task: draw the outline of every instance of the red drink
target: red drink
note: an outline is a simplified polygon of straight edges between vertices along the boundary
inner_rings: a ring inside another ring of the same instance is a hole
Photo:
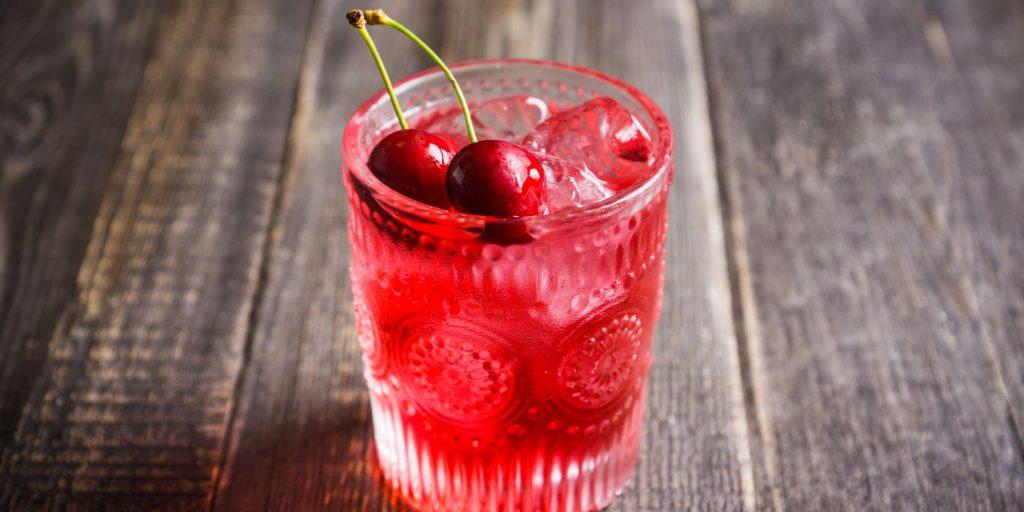
[[[384,476],[411,504],[423,510],[593,510],[607,505],[626,484],[637,459],[652,338],[660,310],[668,185],[671,178],[671,134],[663,114],[646,96],[620,82],[591,71],[548,62],[504,60],[465,63],[454,67],[475,111],[480,138],[506,138],[542,153],[549,178],[549,214],[509,221],[441,210],[412,201],[381,184],[365,166],[371,147],[396,126],[386,97],[379,93],[353,115],[343,139],[349,202],[349,234],[353,247],[351,270],[354,310],[370,394],[377,450]],[[413,126],[441,132],[455,114],[446,79],[435,71],[405,79],[396,88]],[[623,134],[632,122],[650,137],[649,153],[618,140],[624,148],[595,145],[593,137],[608,124]],[[582,108],[570,109],[595,97],[606,98]]]

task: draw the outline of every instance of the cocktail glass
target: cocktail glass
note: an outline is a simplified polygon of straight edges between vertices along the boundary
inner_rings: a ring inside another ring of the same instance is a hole
[[[344,174],[349,204],[348,227],[352,249],[351,274],[353,308],[369,391],[377,453],[384,478],[413,506],[422,510],[481,510],[564,511],[593,510],[607,505],[625,486],[637,461],[653,333],[659,316],[663,282],[667,192],[673,174],[671,130],[663,113],[647,96],[621,81],[588,69],[553,62],[505,59],[466,62],[452,66],[471,102],[525,94],[565,108],[599,96],[611,97],[636,115],[652,138],[653,148],[644,177],[607,199],[575,209],[520,219],[498,219],[436,209],[398,194],[376,179],[365,164],[375,143],[398,126],[383,90],[355,111],[343,135]],[[429,70],[400,81],[395,88],[413,126],[418,116],[456,103],[444,75]]]

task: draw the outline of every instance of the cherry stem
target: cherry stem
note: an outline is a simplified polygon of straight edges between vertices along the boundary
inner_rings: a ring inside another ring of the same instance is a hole
[[[362,10],[354,9],[345,14],[350,25],[357,30],[365,42],[375,62],[386,89],[401,129],[408,129],[408,124],[403,114],[391,81],[381,58],[369,33],[365,28],[366,22],[366,18]]]
[[[469,108],[461,88],[452,72],[438,55],[423,41],[405,26],[391,18],[382,9],[365,10],[365,22],[370,25],[384,25],[395,29],[402,33],[419,47],[438,65],[453,87],[461,108],[465,122],[467,133],[471,143],[478,142],[473,125]]]

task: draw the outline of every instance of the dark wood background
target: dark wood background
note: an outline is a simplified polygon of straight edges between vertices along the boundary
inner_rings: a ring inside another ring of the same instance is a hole
[[[387,8],[452,60],[499,56],[552,58],[613,73],[647,91],[669,114],[679,141],[663,317],[658,333],[641,462],[633,483],[611,510],[754,509],[832,510],[949,509],[1020,510],[1024,505],[1024,3],[1016,0],[584,0],[406,1],[360,3]],[[0,0],[0,510],[401,510],[379,485],[371,450],[369,414],[349,307],[344,201],[340,177],[339,133],[353,108],[380,85],[362,43],[343,20],[351,1],[298,0],[137,1],[133,0]],[[376,36],[394,77],[430,65],[396,33]]]

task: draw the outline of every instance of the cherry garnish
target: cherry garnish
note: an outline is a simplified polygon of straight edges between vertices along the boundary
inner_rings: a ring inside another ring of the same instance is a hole
[[[545,172],[540,162],[532,153],[521,147],[505,141],[486,140],[467,145],[454,156],[448,167],[446,179],[448,198],[456,209],[469,213],[501,217],[518,217],[540,214],[546,199],[546,187]]]
[[[504,218],[529,216],[542,213],[547,198],[545,172],[539,160],[529,151],[512,143],[492,140],[478,141],[476,136],[467,102],[455,76],[439,56],[414,33],[379,9],[365,11],[353,10],[347,14],[349,21],[363,36],[376,59],[402,128],[407,128],[392,88],[364,25],[385,25],[401,32],[426,53],[438,66],[448,79],[458,99],[466,125],[467,134],[471,143],[455,154],[448,165],[445,181],[445,189],[451,206],[463,212]],[[411,182],[432,183],[436,166],[433,159],[425,170],[418,168],[411,172],[395,172],[396,189],[410,195],[406,190],[412,189],[420,190],[419,186],[402,189],[396,188],[409,186]],[[416,149],[407,156],[400,153],[392,158],[412,167],[422,151]],[[516,220],[511,239],[523,239],[526,234],[521,223]],[[501,228],[496,234],[501,238],[506,229]],[[408,146],[397,148],[405,150]]]
[[[371,172],[386,185],[398,192],[413,199],[436,207],[449,208],[449,201],[445,191],[445,179],[447,167],[457,150],[454,144],[445,137],[416,129],[408,129],[391,133],[383,139],[373,148],[368,162]]]

